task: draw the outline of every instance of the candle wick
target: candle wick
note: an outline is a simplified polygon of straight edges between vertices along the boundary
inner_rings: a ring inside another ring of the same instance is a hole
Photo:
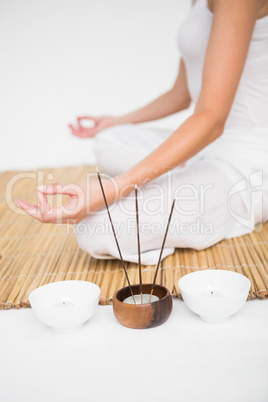
[[[214,293],[212,288],[208,283],[208,287],[211,295],[215,294]]]

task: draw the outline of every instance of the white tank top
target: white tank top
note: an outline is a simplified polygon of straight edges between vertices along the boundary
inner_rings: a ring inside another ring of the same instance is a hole
[[[244,69],[234,101],[226,124],[226,128],[257,127],[264,127],[268,128],[268,15],[256,21]],[[201,88],[202,82],[202,74],[204,61],[212,24],[213,14],[209,9],[207,5],[207,0],[197,0],[185,22],[181,26],[179,34],[179,47],[186,66],[189,91],[194,103],[197,101]]]

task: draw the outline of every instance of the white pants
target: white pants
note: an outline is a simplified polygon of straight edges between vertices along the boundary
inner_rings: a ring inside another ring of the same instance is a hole
[[[247,200],[250,196],[250,191],[233,191],[234,186],[242,180],[243,176],[227,162],[207,157],[201,157],[197,156],[188,161],[184,168],[177,168],[139,189],[139,209],[141,256],[142,264],[148,265],[155,264],[158,260],[171,205],[175,194],[178,198],[176,202],[174,211],[162,258],[173,253],[175,248],[187,247],[199,250],[206,248],[225,238],[229,238],[251,232],[255,224],[263,220],[261,215],[251,211],[252,207]],[[171,134],[171,130],[151,129],[138,125],[123,125],[107,129],[97,135],[94,140],[98,167],[102,172],[112,176],[117,175],[131,167],[155,149]],[[113,258],[120,258],[112,232],[106,210],[104,209],[76,224],[76,236],[80,247],[96,258],[104,259]],[[109,207],[116,231],[120,247],[124,260],[138,263],[135,205],[134,192],[127,197]],[[255,209],[262,208],[257,200]],[[250,211],[252,216],[248,219]]]

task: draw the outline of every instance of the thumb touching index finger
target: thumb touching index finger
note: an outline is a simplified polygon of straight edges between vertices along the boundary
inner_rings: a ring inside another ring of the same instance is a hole
[[[98,119],[98,118],[91,116],[81,116],[77,117],[77,122],[80,127],[81,127],[81,121],[84,120],[88,120],[94,123],[93,126],[97,123]]]

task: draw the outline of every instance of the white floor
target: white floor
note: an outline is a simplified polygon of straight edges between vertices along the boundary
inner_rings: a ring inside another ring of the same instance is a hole
[[[58,334],[39,322],[31,309],[0,311],[0,342],[1,346],[0,359],[0,401],[7,402],[97,402],[151,401],[164,402],[168,401],[195,402],[268,402],[268,300],[258,300],[248,301],[243,309],[228,322],[221,324],[206,324],[190,311],[180,299],[173,299],[173,313],[167,322],[160,327],[144,330],[133,330],[123,327],[116,321],[111,306],[99,307],[95,316],[85,324],[81,330],[72,334]]]

